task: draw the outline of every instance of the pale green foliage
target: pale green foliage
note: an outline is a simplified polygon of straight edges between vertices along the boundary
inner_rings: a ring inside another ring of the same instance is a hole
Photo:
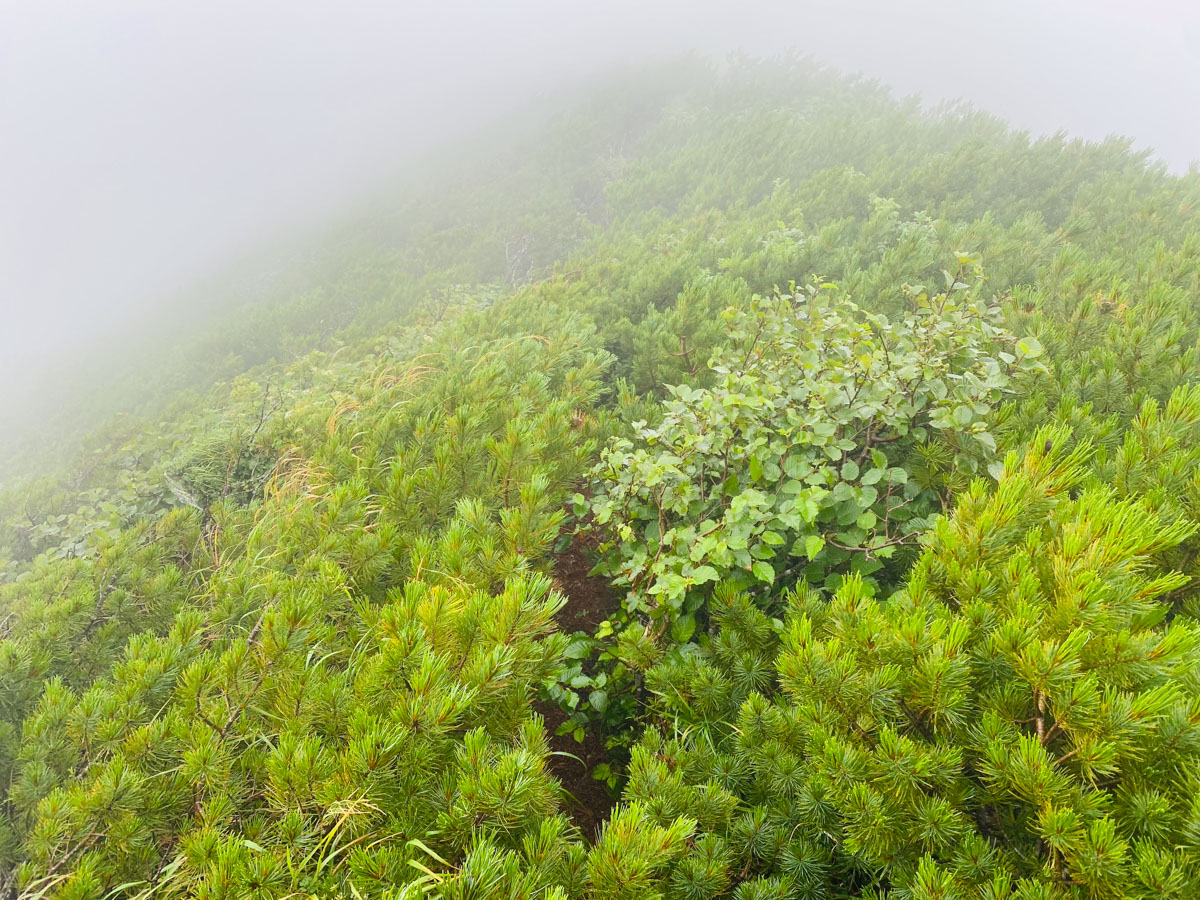
[[[682,817],[663,825],[654,824],[641,804],[633,802],[615,812],[589,855],[588,872],[591,883],[590,895],[599,900],[656,900],[664,896],[662,885],[664,871],[684,853],[695,826],[694,821]]]
[[[533,567],[549,551],[563,520],[562,500],[594,447],[570,414],[593,399],[605,360],[577,323],[566,317],[536,335],[489,339],[480,320],[469,345],[450,327],[417,365],[378,360],[313,373],[320,387],[294,396],[287,418],[268,422],[262,431],[288,447],[257,500],[217,499],[203,511],[180,510],[98,547],[93,559],[39,564],[9,590],[26,586],[58,601],[27,604],[1,644],[5,763],[11,776],[12,832],[4,835],[9,853],[22,837],[21,887],[69,898],[97,898],[124,884],[131,895],[154,886],[159,896],[237,897],[329,894],[336,886],[375,898],[424,877],[417,861],[447,885],[489,853],[522,853],[548,821],[559,825],[544,868],[530,876],[528,854],[519,868],[540,887],[577,884],[583,864],[573,828],[560,816],[561,788],[549,771],[545,729],[530,704],[559,669],[566,639],[553,633],[563,599]]]

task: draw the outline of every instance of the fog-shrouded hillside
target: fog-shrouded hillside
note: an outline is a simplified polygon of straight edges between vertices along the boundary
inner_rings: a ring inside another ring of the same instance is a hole
[[[1180,173],[1198,158],[1200,124],[1182,112],[1200,103],[1200,11],[1171,0],[1015,0],[1000,4],[927,0],[903,6],[874,0],[746,0],[735,13],[714,0],[623,0],[566,6],[548,0],[324,3],[226,0],[165,5],[148,0],[48,0],[0,8],[0,116],[11,139],[0,142],[0,406],[0,479],[13,480],[13,446],[36,472],[69,455],[76,439],[130,404],[126,386],[137,378],[130,365],[173,377],[180,336],[217,328],[231,306],[297,293],[319,281],[306,263],[329,263],[334,223],[356,219],[351,207],[392,211],[437,178],[427,158],[459,157],[442,171],[471,171],[518,135],[538,133],[515,122],[524,107],[535,119],[597,79],[688,50],[723,60],[730,51],[769,56],[798,49],[842,70],[884,80],[898,96],[919,95],[927,105],[961,97],[1039,136],[1064,131],[1093,140],[1124,133]],[[636,96],[644,77],[627,78],[627,96]]]
[[[79,381],[78,409],[19,447],[0,505],[0,884],[9,897],[110,898],[802,898],[1037,900],[1198,896],[1200,883],[1200,361],[1200,174],[1177,174],[1128,142],[1033,137],[966,105],[930,106],[799,58],[713,64],[691,57],[564,92],[426,161],[420,172],[324,229],[284,240],[196,290],[226,298],[148,329],[145,353],[106,362],[103,389]]]
[[[146,311],[132,334],[114,336],[63,361],[59,372],[21,403],[3,409],[0,484],[52,470],[71,459],[80,439],[121,413],[151,417],[180,392],[208,386],[261,363],[286,361],[302,351],[345,343],[347,328],[365,305],[378,306],[377,320],[387,321],[432,290],[431,284],[448,285],[459,275],[467,285],[508,278],[506,254],[520,254],[519,266],[547,268],[577,244],[588,205],[606,181],[604,155],[655,122],[665,104],[705,85],[711,64],[684,57],[559,90],[421,157],[367,195],[338,209],[325,220],[280,230],[282,234]],[[567,228],[530,246],[530,223],[540,220],[544,228]]]

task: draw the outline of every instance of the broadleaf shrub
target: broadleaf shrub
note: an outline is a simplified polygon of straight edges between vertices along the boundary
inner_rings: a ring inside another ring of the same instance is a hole
[[[767,588],[801,578],[821,584],[846,572],[874,573],[900,548],[912,545],[947,500],[948,487],[921,468],[920,457],[932,444],[946,449],[953,471],[968,475],[987,467],[997,448],[987,420],[1005,392],[1013,368],[1033,365],[1040,348],[1015,339],[1001,326],[998,306],[979,298],[969,285],[948,275],[949,291],[931,296],[918,287],[909,290],[913,310],[896,321],[861,309],[827,282],[785,295],[755,298],[726,312],[730,340],[709,362],[715,382],[709,387],[674,386],[658,424],[635,424],[635,438],[614,438],[596,470],[597,488],[588,505],[593,521],[610,536],[608,570],[627,590],[624,611],[654,618],[660,631],[678,616],[696,610],[696,597],[727,578]]]

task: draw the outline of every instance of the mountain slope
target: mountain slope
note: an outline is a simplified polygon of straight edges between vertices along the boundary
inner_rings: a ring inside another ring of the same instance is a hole
[[[745,63],[721,74],[687,62],[596,93],[472,173],[340,233],[327,273],[308,290],[240,312],[173,357],[140,419],[126,417],[95,433],[66,471],[4,494],[0,535],[0,761],[11,783],[0,844],[9,887],[32,896],[669,897],[1189,897],[1200,883],[1200,697],[1194,669],[1197,502],[1199,178],[1170,176],[1116,142],[1034,141],[970,110],[928,111],[802,63]],[[598,834],[561,786],[594,775],[621,796]],[[614,589],[584,597],[579,555],[590,554]]]

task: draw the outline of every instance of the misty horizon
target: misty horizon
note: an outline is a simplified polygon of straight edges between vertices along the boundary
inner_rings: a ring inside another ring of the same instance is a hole
[[[63,366],[119,355],[145,321],[170,320],[178,303],[205,304],[197,289],[228,268],[365,209],[421,158],[570,86],[691,52],[718,61],[731,52],[763,57],[798,52],[841,71],[879,80],[897,96],[919,95],[927,106],[959,99],[1039,136],[1063,130],[1092,141],[1123,133],[1180,173],[1200,155],[1200,124],[1188,112],[1200,101],[1199,15],[1148,3],[1131,12],[1122,4],[982,4],[965,9],[934,2],[899,13],[884,4],[752,4],[740,15],[723,19],[718,5],[628,3],[570,13],[549,2],[513,6],[362,3],[332,11],[315,4],[229,4],[187,9],[124,0],[111,3],[53,3],[0,11],[0,118],[12,139],[0,148],[4,203],[0,233],[0,411],[36,406]],[[879,26],[859,35],[855,24],[866,16]],[[205,322],[205,309],[197,309],[188,321]]]

